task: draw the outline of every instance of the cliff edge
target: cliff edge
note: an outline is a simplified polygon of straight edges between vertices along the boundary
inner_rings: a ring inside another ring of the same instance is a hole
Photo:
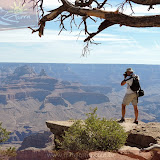
[[[120,123],[120,125],[124,127],[125,131],[129,133],[128,134],[127,145],[139,148],[142,148],[149,147],[150,143],[159,144],[160,144],[160,123],[156,122],[145,123],[140,121],[138,125],[133,123],[134,119],[129,119],[128,117],[124,123]],[[55,138],[62,140],[62,135],[64,135],[64,131],[68,130],[68,128],[75,122],[73,121],[46,121],[46,125],[55,136]]]

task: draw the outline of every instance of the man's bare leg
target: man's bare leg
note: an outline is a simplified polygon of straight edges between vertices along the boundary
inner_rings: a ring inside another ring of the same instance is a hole
[[[122,123],[126,120],[124,119],[125,115],[126,109],[125,110],[126,106],[127,105],[122,104],[122,118],[117,122]]]
[[[124,119],[126,111],[126,105],[122,104],[122,118]]]
[[[138,119],[138,108],[136,104],[134,107],[135,119],[136,122]]]

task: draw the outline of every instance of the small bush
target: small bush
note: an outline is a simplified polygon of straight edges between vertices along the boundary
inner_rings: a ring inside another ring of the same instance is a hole
[[[9,132],[4,128],[2,127],[2,123],[0,121],[0,143],[7,141],[9,138],[9,136],[11,132]]]
[[[97,150],[106,150],[111,151],[119,149],[119,148],[125,144],[127,138],[127,134],[124,130],[123,127],[114,120],[106,120],[104,117],[103,119],[97,118],[97,117],[96,113],[97,109],[96,107],[91,113],[87,114],[87,119],[83,121],[79,120],[74,123],[69,129],[68,131],[65,131],[65,136],[63,136],[64,141],[61,142],[61,144],[60,148],[66,150],[74,150],[72,151],[79,150],[86,150],[90,151]]]
[[[7,158],[11,157],[15,157],[17,155],[16,152],[16,148],[14,147],[8,147],[10,148],[6,148],[4,151],[4,149],[0,149],[0,159],[2,159],[1,156],[4,157],[9,157]]]
[[[10,157],[15,157],[16,155],[16,148],[14,147],[8,147],[10,148],[6,148],[5,150],[0,148],[0,160],[3,159],[8,159]],[[9,136],[11,132],[8,132],[4,127],[3,129],[2,124],[0,121],[0,144],[8,140],[9,138]]]

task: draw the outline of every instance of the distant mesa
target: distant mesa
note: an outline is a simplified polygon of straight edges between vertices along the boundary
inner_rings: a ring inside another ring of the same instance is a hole
[[[54,105],[55,106],[61,105],[62,106],[68,107],[69,104],[68,104],[66,100],[61,97],[55,97],[51,96],[53,97],[47,97],[45,101],[45,105],[46,103],[50,103]]]
[[[46,71],[43,69],[42,69],[39,75],[40,76],[47,76]]]
[[[82,101],[86,102],[87,105],[95,104],[99,104],[109,102],[109,98],[103,94],[97,93],[90,93],[82,92],[84,93],[72,92],[64,92],[60,95],[62,95],[62,99],[63,98],[72,104],[76,103],[77,102]]]
[[[14,75],[18,76],[18,77],[26,75],[33,75],[31,76],[36,75],[35,71],[33,70],[34,69],[26,65],[25,66],[17,67],[14,72]]]

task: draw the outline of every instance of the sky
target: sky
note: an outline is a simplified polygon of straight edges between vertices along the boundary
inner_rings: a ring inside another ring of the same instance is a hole
[[[74,27],[72,32],[70,31],[69,22],[70,21],[66,21],[67,31],[63,31],[59,36],[59,22],[54,21],[46,22],[46,26],[44,31],[44,35],[40,38],[37,33],[32,34],[30,29],[27,28],[10,30],[0,31],[0,62],[9,62],[40,63],[82,63],[115,64],[160,64],[160,28],[134,28],[116,25],[113,26],[106,29],[94,38],[94,41],[99,45],[92,44],[89,46],[90,50],[90,53],[83,57],[82,52],[85,45],[83,41],[85,38],[84,32],[79,35],[80,31]],[[133,8],[136,16],[158,14],[159,12],[160,6],[153,7],[156,8],[148,13],[148,7],[133,4]],[[55,9],[60,5],[58,1],[48,0],[44,0],[45,3],[44,6],[45,11]],[[111,0],[107,2],[112,4],[112,8],[110,5],[106,5],[106,10],[115,11],[118,6],[116,5],[124,0],[116,0],[116,3]],[[98,27],[99,21],[96,23],[89,21],[88,23],[89,31],[92,32],[96,31]],[[127,14],[131,13],[129,6],[123,11]],[[76,19],[77,25],[80,21],[80,19]]]

